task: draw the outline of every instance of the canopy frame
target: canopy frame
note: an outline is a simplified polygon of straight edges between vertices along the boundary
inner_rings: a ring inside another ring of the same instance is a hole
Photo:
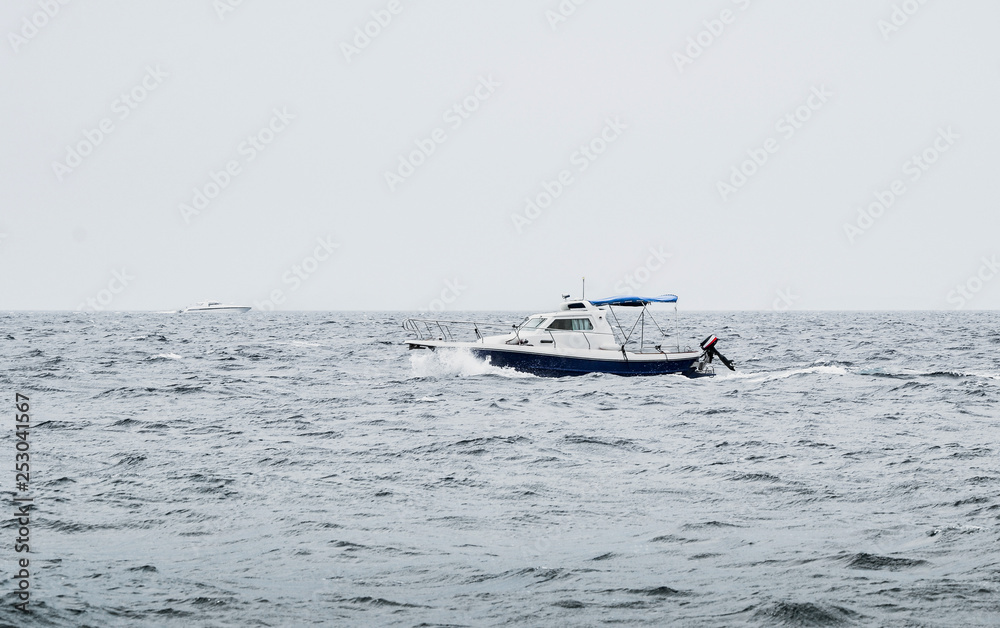
[[[677,306],[678,296],[670,294],[666,294],[656,297],[642,297],[626,295],[588,301],[595,306],[607,306],[623,339],[622,352],[625,353],[625,346],[631,339],[637,325],[640,327],[639,352],[643,352],[644,344],[644,333],[645,319],[647,312],[647,305],[654,303],[669,303],[674,305],[675,321],[674,334],[677,352],[680,352],[679,337],[677,333]],[[627,335],[614,310],[615,305],[622,307],[641,307],[642,309],[636,321]],[[659,326],[654,317],[650,313],[649,317],[663,338],[670,338]]]

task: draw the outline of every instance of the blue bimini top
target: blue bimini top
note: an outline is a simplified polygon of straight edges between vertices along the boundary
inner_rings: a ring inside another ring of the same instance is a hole
[[[678,299],[677,295],[667,294],[654,297],[624,296],[616,296],[608,298],[589,301],[595,306],[610,305],[615,305],[629,307],[637,307],[644,306],[651,303],[676,303]]]

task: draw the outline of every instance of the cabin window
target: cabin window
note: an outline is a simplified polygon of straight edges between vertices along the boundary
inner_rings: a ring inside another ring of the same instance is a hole
[[[546,318],[540,317],[535,317],[537,318],[532,318],[522,325],[522,329],[532,329],[537,328],[542,325]]]
[[[589,318],[565,319],[555,319],[548,327],[548,329],[553,330],[592,331],[593,330],[593,326]]]

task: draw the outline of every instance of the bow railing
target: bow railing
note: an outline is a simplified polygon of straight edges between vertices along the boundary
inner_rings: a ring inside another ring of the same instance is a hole
[[[452,342],[457,341],[451,328],[455,327],[457,333],[461,334],[461,328],[469,332],[469,326],[475,335],[474,341],[481,341],[483,337],[482,329],[491,330],[499,330],[495,333],[502,333],[507,330],[503,325],[492,323],[485,323],[473,321],[462,321],[431,319],[416,319],[412,318],[406,320],[403,324],[404,329],[414,334],[417,340],[436,340]]]

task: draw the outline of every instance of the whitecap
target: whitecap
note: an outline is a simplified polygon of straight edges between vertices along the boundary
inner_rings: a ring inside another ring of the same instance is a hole
[[[410,356],[411,368],[413,377],[446,377],[453,376],[464,377],[482,375],[499,375],[505,377],[535,377],[529,374],[520,372],[510,368],[493,366],[486,361],[476,357],[469,350],[459,349],[440,349],[432,351],[417,350]]]

